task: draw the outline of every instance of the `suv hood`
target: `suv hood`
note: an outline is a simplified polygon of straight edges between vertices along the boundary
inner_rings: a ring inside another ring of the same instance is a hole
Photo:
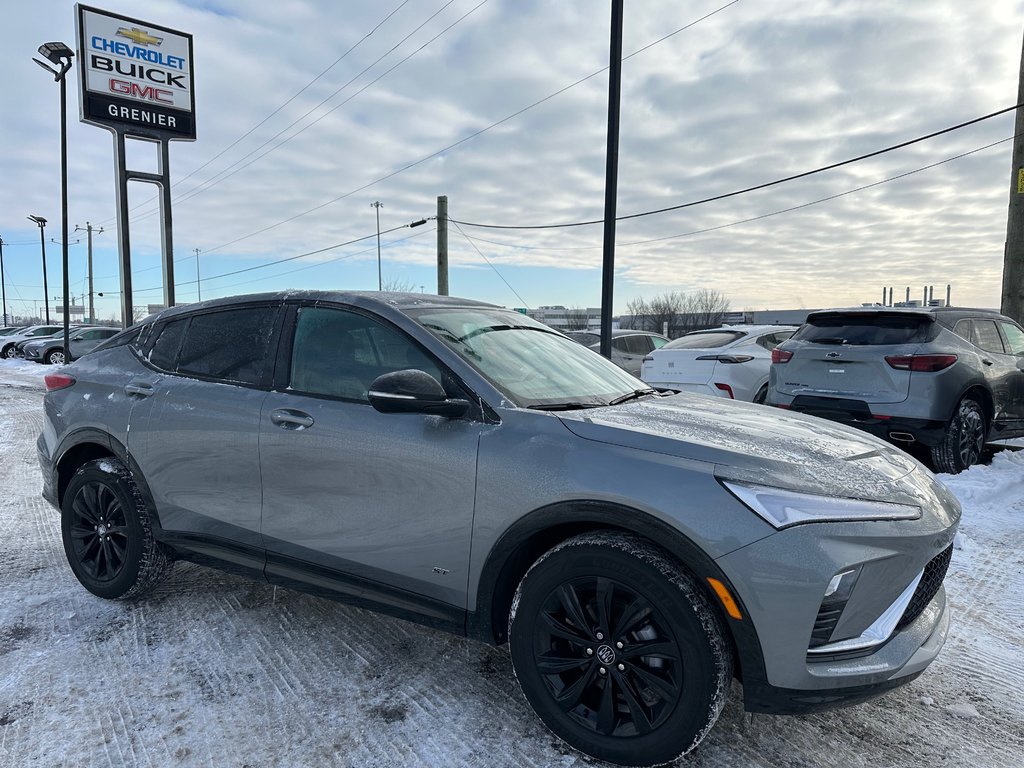
[[[916,471],[921,465],[901,451],[859,430],[813,417],[785,412],[774,408],[684,392],[672,397],[650,398],[618,406],[560,413],[561,422],[577,436],[590,440],[716,464],[715,476],[809,493],[923,505],[944,489],[928,472]]]

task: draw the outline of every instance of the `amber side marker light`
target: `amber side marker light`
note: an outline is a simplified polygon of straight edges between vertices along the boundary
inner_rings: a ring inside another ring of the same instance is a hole
[[[47,374],[44,378],[45,386],[47,391],[53,391],[69,387],[76,383],[76,379],[69,375],[61,373]]]
[[[729,616],[737,620],[742,620],[742,615],[734,599],[724,584],[720,581],[709,576],[706,580],[711,586],[720,600]]]

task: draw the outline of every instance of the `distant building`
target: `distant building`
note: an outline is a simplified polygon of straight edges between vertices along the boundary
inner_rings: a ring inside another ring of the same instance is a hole
[[[576,330],[589,330],[600,329],[601,323],[601,308],[570,308],[560,305],[549,305],[532,309],[524,308],[514,308],[519,312],[562,332]]]

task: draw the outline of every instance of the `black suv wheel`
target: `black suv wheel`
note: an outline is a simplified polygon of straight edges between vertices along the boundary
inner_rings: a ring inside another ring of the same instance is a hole
[[[116,459],[106,458],[89,462],[80,467],[70,481],[62,504],[62,537],[66,555],[72,571],[85,588],[98,596],[110,599],[129,598],[145,594],[164,578],[171,568],[172,561],[166,548],[154,540],[149,513],[138,488],[125,465]]]
[[[931,449],[932,458],[936,471],[953,474],[963,471],[975,464],[980,462],[986,440],[987,428],[985,413],[978,402],[970,398],[964,398],[959,404],[948,426],[941,442]]]
[[[509,632],[512,662],[524,694],[547,726],[568,744],[600,759],[631,765],[658,765],[691,751],[715,723],[725,703],[731,677],[731,657],[720,622],[699,587],[660,550],[636,536],[594,532],[569,539],[539,559],[522,580],[513,603]]]

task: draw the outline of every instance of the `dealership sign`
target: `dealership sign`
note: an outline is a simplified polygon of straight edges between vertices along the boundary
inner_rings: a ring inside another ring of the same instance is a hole
[[[78,52],[80,79],[80,116],[82,121],[129,135],[175,140],[192,140],[196,139],[194,106],[192,35],[94,8],[78,5]]]

